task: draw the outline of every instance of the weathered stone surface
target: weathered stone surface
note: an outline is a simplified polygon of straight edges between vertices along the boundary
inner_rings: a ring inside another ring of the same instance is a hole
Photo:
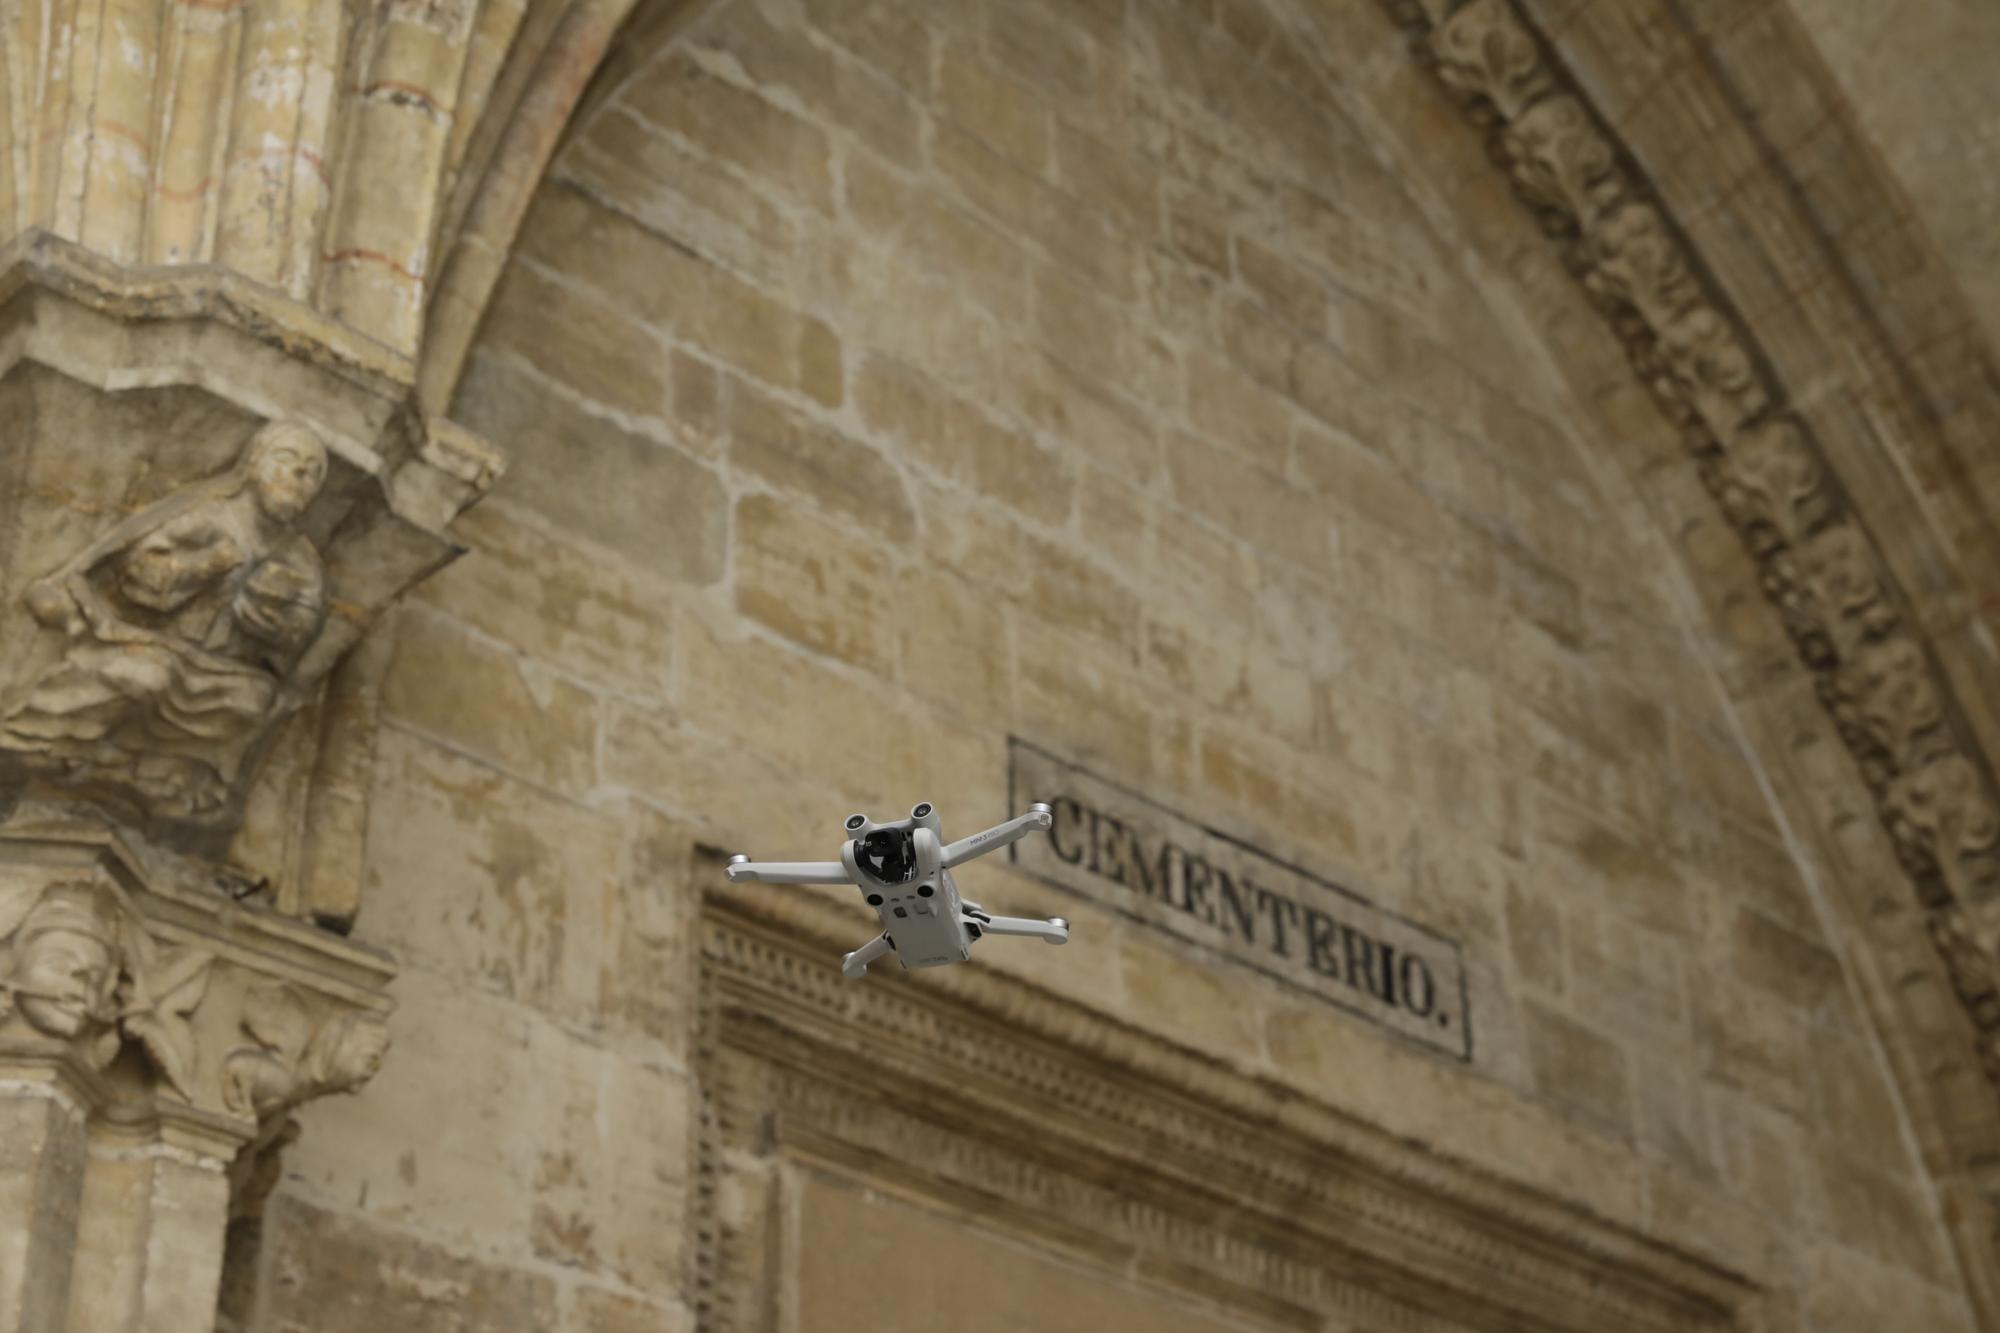
[[[546,1275],[455,1254],[437,1245],[415,1240],[294,1200],[275,1201],[269,1216],[271,1269],[265,1289],[268,1327],[281,1333],[353,1333],[382,1328],[384,1320],[451,1333],[492,1330],[496,1333],[524,1333],[556,1327],[556,1287]]]
[[[724,544],[723,490],[713,470],[670,446],[627,431],[580,408],[521,361],[481,354],[473,359],[461,391],[466,420],[502,430],[512,440],[519,466],[516,485],[506,494],[564,528],[604,546],[640,569],[697,585],[711,583],[721,572]]]
[[[298,713],[222,882],[252,903],[320,901],[300,866],[366,883],[367,911],[329,914],[403,956],[397,1054],[366,1096],[307,1108],[300,1143],[254,1159],[273,1195],[261,1251],[252,1207],[231,1239],[245,1329],[933,1327],[939,1305],[1022,1326],[1398,1327],[1397,1257],[1432,1239],[1415,1229],[1359,1267],[1319,1195],[1348,1169],[1322,1130],[1346,1116],[1394,1131],[1417,1198],[1465,1161],[1496,1195],[1465,1205],[1535,1243],[1422,1270],[1429,1318],[1463,1263],[1495,1276],[1449,1312],[1458,1326],[1963,1329],[1988,1253],[1970,1170],[1995,1116],[1961,1029],[1990,990],[1979,912],[1940,916],[1938,964],[1907,892],[1978,903],[1999,847],[1970,736],[1982,734],[1977,642],[1985,361],[1894,193],[1859,172],[1852,125],[1804,65],[1775,10],[1527,5],[750,0],[641,10],[593,79],[624,6],[306,14],[297,52],[261,21],[167,29],[133,7],[8,28],[61,106],[14,98],[0,216],[78,239],[106,262],[163,264],[122,295],[0,311],[0,404],[1,643],[38,642],[26,585],[226,462],[275,404],[330,432],[329,500],[387,476],[400,503],[442,514],[479,469],[398,470],[452,433],[404,421],[447,406],[518,459],[499,509],[457,529],[476,553],[423,590],[373,675]],[[1199,950],[1164,953],[1105,914],[990,865],[972,891],[994,909],[1071,915],[1065,950],[988,940],[974,969],[837,986],[823,941],[868,927],[851,897],[723,890],[707,847],[821,856],[844,812],[937,800],[957,823],[1005,814],[1006,738],[1017,733],[1307,864],[1327,864],[1464,945],[1476,1040],[1461,1063],[1385,1046]],[[270,1112],[335,1085],[326,1015],[219,962],[192,1069],[217,1113]],[[0,951],[14,1037],[125,1042],[101,1076],[172,1081],[175,1010],[160,996],[116,996],[59,1039],[23,960]],[[1506,1285],[1552,1254],[1593,1268],[1591,1288],[1704,1293],[1650,1320],[1532,1302]],[[1050,1173],[1038,1117],[1104,1066],[1130,1099],[1088,1118],[1099,1147]],[[166,1159],[119,1158],[81,1197],[182,1199]],[[915,1246],[968,1257],[945,1286],[881,1288],[879,1266]],[[1313,1166],[1231,1185],[1216,1162],[1297,1135]],[[858,1104],[787,1102],[820,1054],[874,1088]],[[1165,1112],[1236,1098],[1258,1111],[1200,1147]],[[926,1145],[885,1203],[869,1125]],[[1169,1186],[1116,1154],[1137,1141],[1206,1168]],[[329,507],[298,526],[326,563],[345,522]],[[87,635],[27,665],[84,679]],[[1076,1078],[1029,1077],[1034,1052],[1084,1052]],[[71,982],[90,983],[115,944],[82,934]],[[1003,1125],[1004,1168],[952,1125]],[[212,1249],[171,1252],[181,1301]],[[986,982],[1019,984],[984,1010],[952,1008]],[[108,711],[159,710],[144,682]]]

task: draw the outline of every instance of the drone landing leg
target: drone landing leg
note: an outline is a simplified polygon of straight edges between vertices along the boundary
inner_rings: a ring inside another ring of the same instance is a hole
[[[891,951],[889,940],[885,934],[876,937],[859,948],[843,957],[841,967],[842,974],[849,979],[859,979],[866,973],[868,965]]]
[[[976,922],[985,935],[1009,935],[1041,938],[1049,944],[1060,945],[1067,942],[1069,935],[1068,923],[1060,917],[1047,920],[997,916]]]

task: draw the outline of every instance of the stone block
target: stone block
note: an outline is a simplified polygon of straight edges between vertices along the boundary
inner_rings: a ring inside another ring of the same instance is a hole
[[[453,563],[417,590],[414,600],[563,673],[639,695],[658,695],[667,690],[672,667],[674,590],[671,585],[628,562],[599,559],[523,508],[504,500],[489,500],[462,518],[456,529],[476,550],[478,556]]]
[[[1547,893],[1517,883],[1508,885],[1505,902],[1505,916],[1508,942],[1517,977],[1530,986],[1556,996],[1563,995],[1567,987],[1567,970],[1560,908]]]
[[[321,1099],[303,1110],[301,1137],[284,1151],[286,1190],[305,1200],[366,1200],[367,1211],[406,1238],[413,1235],[455,1252],[486,1254],[507,1263],[532,1261],[527,1235],[534,1155],[540,1131],[522,1096],[540,1077],[528,1060],[535,1011],[489,992],[470,989],[459,980],[407,965],[391,989],[399,1006],[390,1018],[391,1054],[361,1097]],[[321,1271],[302,1254],[295,1280],[303,1303],[315,1282],[340,1283],[355,1275]],[[403,1299],[357,1294],[352,1299],[357,1319],[372,1299]],[[320,1323],[300,1325],[317,1333]]]
[[[681,1302],[673,1300],[644,1300],[614,1291],[583,1287],[574,1292],[572,1320],[566,1327],[574,1333],[694,1333],[694,1312]]]
[[[1045,436],[1077,451],[1083,458],[1141,489],[1152,486],[1162,471],[1162,454],[1152,425],[1139,409],[1114,397],[1041,347],[1022,342],[1005,345],[998,362],[997,393]]]
[[[812,25],[860,59],[913,94],[927,94],[931,88],[934,37],[922,11],[891,4],[854,5],[851,0],[806,0],[805,12]]]
[[[1055,744],[1077,760],[1132,784],[1142,782],[1151,768],[1155,710],[1123,661],[1099,651],[1079,650],[1082,642],[1073,634],[1024,617],[1016,625],[1017,674],[1014,705],[1015,730],[1025,738]]]
[[[1164,443],[1174,498],[1182,507],[1214,523],[1239,538],[1311,569],[1325,566],[1333,556],[1333,523],[1322,503],[1288,483],[1282,476],[1268,472],[1195,436],[1170,431]]]
[[[1903,1119],[1887,1070],[1877,1058],[1871,1043],[1854,1039],[1828,1039],[1817,1042],[1810,1065],[1810,1120],[1820,1131],[1838,1141],[1853,1155],[1904,1171],[1916,1170],[1902,1149]]]
[[[1787,1012],[1765,998],[1731,982],[1712,977],[1694,993],[1697,1050],[1705,1072],[1723,1084],[1739,1090],[1767,1106],[1796,1116],[1804,1110],[1806,1091],[1807,1034]]]
[[[1162,235],[1161,184],[1151,165],[1065,120],[1058,122],[1053,143],[1055,176],[1064,190],[1099,210],[1115,227],[1140,241],[1153,241]]]
[[[1091,382],[1159,412],[1178,410],[1182,397],[1179,362],[1174,350],[1133,317],[1128,306],[1111,302],[1046,265],[1034,273],[1034,332],[1055,358]]]
[[[727,263],[767,281],[782,280],[795,252],[801,226],[792,215],[734,175],[720,171],[668,133],[619,105],[606,107],[557,160],[552,179],[576,185],[662,237],[676,240],[695,253]],[[549,210],[546,201],[557,192],[544,188],[519,241],[559,264],[581,257],[572,244],[542,240],[538,231]],[[635,270],[633,279],[651,282],[653,274]]]
[[[1240,452],[1269,471],[1281,473],[1291,464],[1294,410],[1285,400],[1249,379],[1220,358],[1198,355],[1188,358],[1185,385],[1187,420],[1204,434]]]
[[[780,194],[788,195],[826,215],[833,211],[832,146],[824,129],[751,90],[715,74],[689,54],[672,55],[626,89],[623,104],[661,128],[685,138],[717,162],[728,164]]]
[[[1694,972],[1686,943],[1674,936],[1578,905],[1567,914],[1570,974],[1577,1006],[1611,1029],[1645,1038],[1649,1044],[1665,1045],[1683,1054],[1692,1029],[1687,994],[1689,973]]]
[[[1563,1013],[1530,1000],[1523,1007],[1536,1088],[1539,1094],[1576,1117],[1622,1139],[1631,1139],[1634,1131],[1631,1074],[1625,1052],[1610,1038],[1583,1025]]]
[[[920,372],[883,357],[871,356],[858,370],[855,394],[857,410],[876,435],[896,442],[909,458],[981,496],[998,501],[1049,527],[1064,527],[1070,515],[1075,486],[1072,464],[1021,429],[993,419],[985,411]]]
[[[543,1260],[611,1278],[634,1290],[669,1297],[680,1290],[693,1093],[688,1076],[645,1059],[596,1049],[559,1030],[537,1027],[527,1056],[537,1076],[525,1093],[535,1134],[528,1239],[533,1252]]]
[[[1151,1333],[1225,1333],[1229,1325],[1191,1305],[1106,1273],[1076,1268],[1026,1250],[1014,1253],[1014,1266],[1004,1274],[986,1261],[992,1242],[966,1227],[963,1216],[919,1206],[841,1179],[811,1171],[798,1181],[798,1229],[803,1239],[797,1281],[798,1333],[850,1333],[856,1326],[849,1312],[866,1309],[875,1328],[887,1329],[924,1328],[938,1309],[955,1308],[954,1327],[966,1333],[1003,1333],[1030,1328],[1042,1333],[1096,1333],[1115,1328],[1147,1329]],[[914,1268],[905,1281],[884,1286],[869,1276],[893,1268],[911,1252],[925,1253],[933,1262]]]
[[[395,649],[383,688],[385,715],[392,720],[549,789],[569,793],[586,792],[594,783],[599,708],[595,696],[555,673],[467,632],[461,625],[431,610],[412,607],[399,617]]]
[[[1080,634],[1116,649],[1126,662],[1135,659],[1140,635],[1139,597],[1118,573],[1068,546],[1040,535],[990,506],[965,503],[950,509],[942,499],[926,506],[940,517],[938,539],[929,554],[993,595],[1018,604],[1022,617]]]
[[[1687,1076],[1687,1046],[1681,1045],[1652,1050],[1636,1047],[1632,1065],[1637,1142],[1643,1151],[1668,1164],[1669,1170],[1687,1182],[1700,1182],[1705,1190],[1719,1185],[1718,1156],[1714,1143],[1701,1081]]]
[[[603,994],[615,965],[624,832],[615,817],[566,802],[394,728],[379,739],[368,830],[367,932],[395,947],[400,961],[585,1025],[600,1021]]]
[[[1838,1001],[1846,986],[1840,959],[1822,944],[1817,929],[1809,936],[1779,925],[1757,911],[1739,910],[1729,925],[1729,950],[1733,973],[1743,981],[1810,1018],[1825,1015]]]
[[[874,448],[808,418],[741,381],[732,383],[727,400],[729,435],[728,461],[734,471],[760,479],[781,492],[816,504],[837,519],[850,520],[896,543],[907,543],[915,533],[916,517],[904,480],[893,464]]]
[[[687,631],[683,705],[688,716],[784,773],[813,773],[823,802],[838,792],[844,800],[873,798],[899,804],[919,769],[926,737],[921,714],[884,689],[859,681],[832,663],[809,658],[781,644],[741,637],[737,630],[693,622]]]
[[[907,605],[908,592],[873,536],[857,536],[851,527],[825,521],[800,505],[765,494],[751,494],[739,501],[735,512],[733,565],[737,605],[743,614],[803,646],[833,656],[885,678],[895,673],[900,608]]]
[[[848,213],[872,241],[893,247],[899,259],[921,265],[1004,322],[1017,323],[1026,319],[1028,256],[1015,240],[983,219],[955,206],[923,181],[880,166],[863,153],[849,158],[844,175],[844,197]]]
[[[923,606],[923,616],[898,620],[902,681],[905,687],[973,724],[997,730],[1010,714],[1013,664],[1009,614],[965,580],[950,573],[923,568],[901,574],[896,594],[900,605]]]
[[[422,1329],[436,1333],[541,1333],[557,1326],[557,1286],[545,1273],[482,1258],[474,1258],[358,1217],[344,1216],[297,1199],[279,1197],[266,1212],[266,1266],[261,1320],[274,1333],[372,1333],[387,1327]]]
[[[629,431],[584,409],[518,362],[481,352],[475,355],[461,384],[457,401],[462,420],[488,433],[510,456],[510,469],[499,494],[533,509],[558,526],[617,554],[636,568],[686,583],[707,584],[720,576],[724,551],[725,506],[721,482],[712,469],[674,448]]]
[[[652,333],[606,302],[577,291],[560,278],[519,261],[508,267],[481,326],[485,346],[508,353],[586,400],[638,418],[657,418],[663,413],[665,387],[660,374],[661,348]],[[459,401],[470,402],[470,390],[461,385]],[[562,328],[564,337],[550,338],[550,328]]]
[[[709,841],[737,847],[756,834],[776,841],[794,835],[803,841],[823,828],[827,819],[824,799],[810,786],[797,784],[795,766],[781,753],[745,745],[730,730],[728,719],[686,715],[665,707],[645,707],[614,700],[608,704],[603,763],[604,781],[648,806],[671,812]],[[623,965],[613,987],[622,990],[644,984],[636,977],[623,982]],[[651,1002],[641,997],[632,1003],[642,1009]],[[657,1029],[672,1034],[669,1023]]]
[[[1103,219],[1079,208],[1077,199],[1019,167],[965,131],[941,123],[932,135],[931,163],[959,192],[966,201],[1011,234],[1020,234],[1050,257],[1116,299],[1129,300],[1137,296],[1140,260],[1128,239]]]
[[[1100,43],[1116,46],[1123,40],[1123,0],[1081,0],[1068,4],[1051,4],[1038,1],[1030,3],[984,3],[986,47],[996,64],[1035,86],[1041,96],[1063,106],[1088,108],[1097,94],[1107,55]]]
[[[1026,170],[1042,175],[1047,169],[1052,120],[1045,98],[1039,91],[996,69],[963,46],[951,44],[941,49],[937,69],[938,102],[945,115]]]

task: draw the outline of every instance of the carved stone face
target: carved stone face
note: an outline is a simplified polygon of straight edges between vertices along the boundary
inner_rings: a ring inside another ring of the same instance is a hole
[[[326,449],[310,431],[300,426],[281,425],[261,431],[250,446],[254,453],[250,471],[258,506],[269,518],[282,524],[295,520],[314,499],[324,481],[327,468]]]
[[[110,948],[94,936],[58,928],[36,936],[26,945],[12,984],[18,1009],[28,1022],[47,1035],[65,1038],[77,1037],[93,1020],[96,1003],[109,979],[114,962]]]
[[[356,1025],[343,1047],[339,1071],[348,1086],[358,1086],[371,1080],[381,1070],[389,1044],[389,1033],[386,1025],[376,1022],[364,1022]]]

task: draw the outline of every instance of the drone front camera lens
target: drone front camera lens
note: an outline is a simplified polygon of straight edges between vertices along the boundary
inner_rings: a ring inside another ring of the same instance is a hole
[[[878,894],[869,894],[866,900],[869,906],[880,906],[884,900],[882,895]]]
[[[846,827],[851,830],[857,830],[867,821],[863,814],[857,813],[850,816],[846,822]]]
[[[917,892],[920,897],[925,898],[929,898],[933,896],[934,892],[933,886],[927,884],[920,887]]]
[[[928,803],[921,803],[912,810],[912,817],[919,819],[923,819],[931,814],[933,807]]]

